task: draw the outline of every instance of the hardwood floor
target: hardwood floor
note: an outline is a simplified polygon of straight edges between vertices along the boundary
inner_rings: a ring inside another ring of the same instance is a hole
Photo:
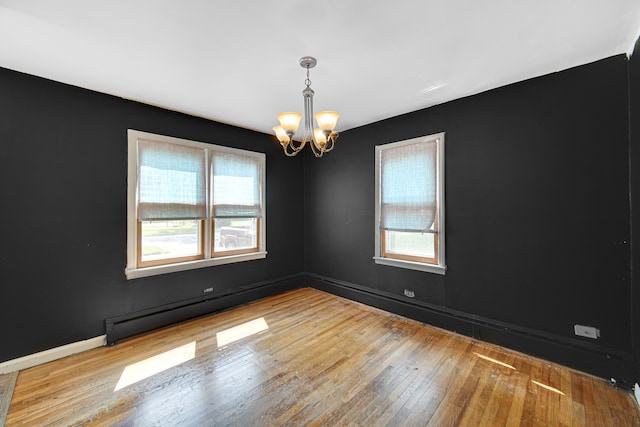
[[[605,381],[553,364],[421,324],[411,320],[312,289],[299,289],[228,311],[142,336],[110,347],[103,347],[20,372],[7,417],[7,426],[107,425],[156,426],[348,425],[357,426],[640,426],[640,412],[630,393],[613,388]]]
[[[0,375],[0,426],[4,426],[7,414],[11,400],[15,383],[17,378],[18,372],[10,372],[12,373]]]

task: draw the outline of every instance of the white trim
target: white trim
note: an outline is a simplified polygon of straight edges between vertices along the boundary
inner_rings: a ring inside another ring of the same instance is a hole
[[[127,195],[127,269],[136,267],[137,260],[136,257],[137,246],[136,225],[135,220],[137,217],[137,201],[138,197],[137,192],[137,138],[143,134],[130,129],[128,131],[128,172]]]
[[[212,240],[213,234],[211,228],[212,224],[211,219],[212,218],[211,193],[210,189],[213,188],[213,178],[211,175],[211,165],[212,157],[209,150],[205,148],[206,173],[207,179],[205,195],[205,200],[206,218],[203,231],[204,233],[204,259],[206,260],[211,258],[212,254]]]
[[[102,335],[97,337],[73,343],[32,354],[0,363],[0,374],[4,374],[29,368],[79,353],[106,345],[106,335]]]
[[[640,407],[640,385],[637,383],[636,382],[634,392],[636,401]]]
[[[445,143],[445,132],[375,146],[375,249],[373,258],[376,264],[380,264],[434,273],[443,275],[446,273],[445,250],[445,174]],[[436,173],[437,177],[438,219],[438,265],[415,262],[382,257],[380,229],[381,203],[380,177],[381,171],[381,153],[386,149],[412,144],[430,141],[437,141],[437,169]]]
[[[373,257],[376,264],[380,264],[395,267],[415,270],[439,274],[444,275],[446,272],[446,266],[441,266],[439,265],[422,263],[390,258],[375,256],[377,257]]]
[[[132,129],[127,129],[128,143],[128,173],[127,196],[127,265],[125,269],[126,278],[131,279],[232,263],[265,258],[267,254],[266,245],[266,154],[247,150],[222,146],[145,132]],[[206,158],[207,181],[206,196],[206,206],[207,217],[204,221],[204,259],[200,260],[142,268],[137,267],[137,212],[138,199],[137,188],[138,162],[138,138],[184,145],[204,150]],[[211,258],[211,210],[210,189],[212,185],[211,169],[212,151],[219,151],[250,156],[261,160],[261,202],[263,209],[259,230],[260,230],[258,252],[225,257]]]
[[[374,251],[374,260],[382,259],[381,256],[381,237],[380,228],[381,206],[380,202],[381,198],[380,173],[381,175],[381,157],[382,149],[376,145],[375,150],[375,207],[374,211],[375,216],[374,237],[375,246]]]
[[[443,271],[439,274],[445,274],[446,266],[445,229],[445,174],[445,133],[443,132],[436,135],[434,135],[437,141],[437,151],[438,155],[437,172],[437,181],[438,213],[438,246],[438,258],[439,262],[438,267]]]
[[[162,265],[152,267],[125,269],[126,279],[132,279],[188,270],[220,265],[266,258],[267,251],[250,253],[216,258],[206,259],[186,262]]]

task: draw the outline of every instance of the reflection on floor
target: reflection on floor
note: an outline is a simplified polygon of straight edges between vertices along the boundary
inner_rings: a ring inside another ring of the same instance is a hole
[[[298,289],[231,310],[142,336],[110,347],[100,348],[20,372],[6,422],[6,426],[91,425],[197,425],[359,425],[484,426],[557,425],[640,426],[639,411],[631,393],[613,388],[605,381],[544,361],[444,331],[408,319],[312,289]]]

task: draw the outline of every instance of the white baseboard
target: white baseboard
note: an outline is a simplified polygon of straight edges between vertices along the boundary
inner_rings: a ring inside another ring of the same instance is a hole
[[[0,374],[4,374],[29,368],[88,350],[106,345],[106,335],[102,335],[97,337],[77,342],[54,348],[15,359],[10,360],[0,363]]]
[[[640,386],[637,382],[635,385],[635,389],[634,389],[636,401],[637,401],[640,406]]]

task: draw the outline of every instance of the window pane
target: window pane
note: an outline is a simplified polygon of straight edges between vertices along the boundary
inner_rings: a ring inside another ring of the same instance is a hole
[[[214,239],[214,251],[219,252],[236,250],[257,248],[257,222],[256,218],[223,218],[215,220]]]
[[[261,159],[254,156],[235,154],[227,152],[214,152],[212,153],[213,197],[213,217],[218,218],[253,218],[261,216],[262,166]]]
[[[266,222],[264,214],[265,170],[266,154],[142,132],[128,129],[127,230],[127,266],[125,272],[128,279],[184,270],[232,263],[252,259],[266,258],[263,226]],[[222,232],[224,241],[220,241],[220,231],[223,226],[229,227]]]
[[[138,139],[139,157],[139,169],[138,173],[139,195],[138,218],[142,220],[187,218],[192,219],[204,218],[206,211],[205,203],[206,187],[205,150],[201,148],[197,148],[164,142]]]
[[[141,221],[141,261],[145,262],[163,259],[184,257],[189,256],[196,256],[201,254],[199,228],[199,220],[159,220],[157,221]]]
[[[435,258],[435,234],[431,233],[409,232],[391,231],[387,231],[386,248],[386,252],[391,253],[420,257],[431,258]]]
[[[398,267],[439,274],[445,274],[446,269],[445,256],[444,173],[444,132],[375,146],[375,212],[376,218],[374,259],[376,264]]]
[[[381,175],[380,179],[381,211],[381,220],[382,228],[403,231],[427,231],[432,225],[436,216],[437,204],[437,140],[432,140],[383,149],[381,153]]]

